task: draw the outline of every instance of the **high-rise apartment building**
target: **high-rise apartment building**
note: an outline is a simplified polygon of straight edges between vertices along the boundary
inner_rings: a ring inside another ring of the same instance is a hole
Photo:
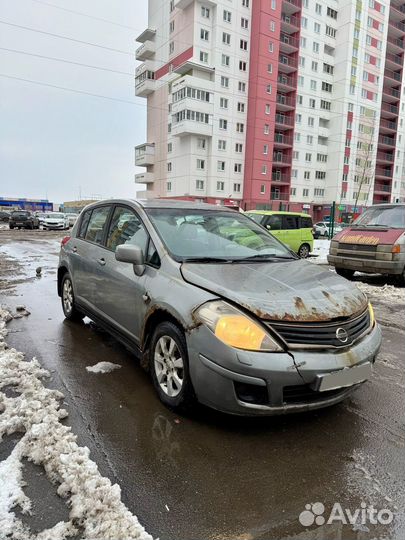
[[[372,203],[405,200],[405,81],[403,77],[405,44],[405,0],[166,0],[149,0],[149,27],[136,39],[142,44],[135,54],[142,63],[136,70],[135,93],[147,98],[147,142],[135,148],[135,163],[146,171],[136,175],[136,182],[146,184],[146,190],[138,195],[149,197],[189,198],[224,204],[236,203],[247,209],[255,208],[305,210],[313,213],[316,219],[329,214],[331,201],[336,201],[342,211],[352,212]]]

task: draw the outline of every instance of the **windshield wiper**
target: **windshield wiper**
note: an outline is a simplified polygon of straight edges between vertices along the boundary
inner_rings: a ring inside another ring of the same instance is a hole
[[[184,263],[228,263],[233,262],[233,260],[225,258],[210,257],[206,256],[208,257],[192,257],[186,258],[181,261]]]
[[[296,260],[296,258],[295,257],[287,256],[272,254],[259,254],[251,256],[245,258],[237,259],[236,259],[231,262],[243,262],[259,260],[275,260],[273,259],[282,260]]]
[[[358,224],[354,226],[359,227],[375,227],[388,228],[392,228],[391,226],[383,224],[373,223],[368,223],[363,225]]]

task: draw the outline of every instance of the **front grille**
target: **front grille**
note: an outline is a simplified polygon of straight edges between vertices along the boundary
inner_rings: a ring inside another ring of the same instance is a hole
[[[348,244],[341,242],[339,242],[336,255],[346,257],[364,259],[368,259],[375,260],[377,255],[377,245],[359,244]]]
[[[359,244],[347,244],[343,242],[339,242],[338,249],[348,250],[353,251],[361,251],[376,252],[377,250],[377,245]]]
[[[314,391],[309,385],[297,385],[293,386],[287,386],[283,388],[283,402],[286,404],[303,404],[308,403],[317,402],[335,397],[346,392],[348,388],[343,388],[335,389],[323,392]]]
[[[326,348],[331,347],[345,347],[349,346],[361,336],[370,327],[370,315],[367,308],[361,315],[347,320],[335,322],[313,322],[309,323],[303,322],[293,322],[289,323],[271,322],[267,324],[283,337],[288,344],[297,344],[319,346]],[[336,336],[346,337],[347,333],[347,340],[343,341]]]

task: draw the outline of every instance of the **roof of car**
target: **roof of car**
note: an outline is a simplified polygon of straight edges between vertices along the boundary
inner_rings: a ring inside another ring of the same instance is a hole
[[[90,204],[85,208],[92,208],[99,205],[114,204],[120,204],[131,203],[135,205],[146,209],[153,208],[162,208],[168,209],[170,208],[204,210],[219,210],[233,212],[236,211],[225,206],[192,201],[165,199],[119,199],[111,199],[101,200]]]
[[[278,211],[276,210],[250,210],[246,212],[247,214],[251,213],[265,215],[276,215],[274,214],[281,215],[291,215],[305,217],[311,217],[309,214],[301,212]]]

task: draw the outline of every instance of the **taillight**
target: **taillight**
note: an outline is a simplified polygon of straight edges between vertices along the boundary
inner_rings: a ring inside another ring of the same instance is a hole
[[[61,247],[64,247],[68,242],[71,238],[71,236],[68,236],[64,237],[61,241]]]

